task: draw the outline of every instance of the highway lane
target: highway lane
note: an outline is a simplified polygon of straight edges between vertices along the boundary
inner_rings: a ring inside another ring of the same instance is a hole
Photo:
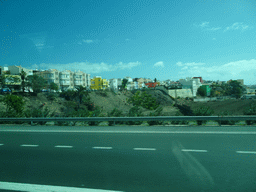
[[[3,128],[0,132],[0,181],[76,187],[83,187],[97,189],[105,189],[123,191],[246,191],[255,191],[256,187],[256,155],[255,142],[256,128],[223,128],[222,133],[219,128],[168,128],[158,127],[142,128],[138,127],[114,128],[80,128],[32,127],[17,128]]]

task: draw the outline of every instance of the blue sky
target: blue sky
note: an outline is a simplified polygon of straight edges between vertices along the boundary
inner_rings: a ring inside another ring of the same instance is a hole
[[[122,78],[126,76],[154,78],[161,80],[169,79],[174,80],[187,77],[200,76],[207,80],[245,79],[245,84],[256,84],[256,0],[236,0],[232,1],[214,0],[159,0],[126,0],[122,1],[114,0],[105,1],[99,0],[43,0],[39,1],[29,0],[18,1],[6,0],[0,2],[0,40],[1,44],[0,55],[0,66],[20,65],[26,68],[36,68],[45,69],[54,68],[60,70],[81,70],[94,76],[101,76],[108,79],[113,78]]]

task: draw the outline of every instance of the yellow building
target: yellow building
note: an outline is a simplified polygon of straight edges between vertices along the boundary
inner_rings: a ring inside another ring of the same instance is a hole
[[[94,77],[91,81],[91,89],[94,90],[99,90],[106,89],[108,87],[108,83],[107,79],[103,79],[99,76]]]

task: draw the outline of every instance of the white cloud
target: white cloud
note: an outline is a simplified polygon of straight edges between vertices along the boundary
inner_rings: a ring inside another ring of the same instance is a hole
[[[176,65],[179,66],[183,66],[182,62],[177,62]]]
[[[214,40],[216,40],[216,38],[211,39]]]
[[[220,27],[211,27],[213,28],[209,28],[206,30],[217,31],[215,30],[220,30],[222,28]]]
[[[248,25],[244,25],[244,24],[240,22],[241,23],[237,22],[232,25],[228,27],[227,26],[225,30],[224,31],[224,32],[230,30],[244,30],[249,29],[249,26]]]
[[[89,43],[87,44],[92,43],[93,43],[93,40],[86,39],[88,40],[83,39],[82,41],[85,43]]]
[[[203,22],[198,26],[203,27],[207,27],[209,24],[209,22]]]
[[[182,70],[187,70],[189,68],[186,66],[181,69]]]
[[[184,74],[184,70],[187,76],[201,76],[206,79],[215,80],[221,80],[240,79],[244,79],[246,84],[256,84],[256,62],[255,58],[250,60],[243,60],[231,62],[218,66],[208,66],[210,67],[196,65],[198,66],[193,66],[185,65],[189,68],[182,67],[180,74]]]
[[[52,69],[56,69],[60,71],[67,70],[75,71],[80,70],[90,74],[97,73],[112,71],[123,70],[131,69],[140,65],[142,64],[139,62],[134,62],[124,63],[120,62],[116,64],[112,65],[114,64],[98,63],[80,62],[73,62],[75,63],[61,64],[54,64],[50,63],[46,64],[45,63],[39,64],[37,65],[38,69],[44,69],[42,70]]]
[[[193,62],[191,63],[187,63],[177,62],[176,65],[181,67],[182,66],[190,66],[188,67],[196,66],[200,66],[205,64],[203,63],[197,63]]]
[[[155,62],[154,67],[164,67],[164,63],[161,61],[160,61],[156,63]]]

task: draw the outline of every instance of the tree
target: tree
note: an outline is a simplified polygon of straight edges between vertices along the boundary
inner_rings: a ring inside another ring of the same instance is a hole
[[[42,89],[47,85],[47,81],[42,77],[34,74],[35,75],[31,75],[27,77],[28,81],[28,85],[31,87],[32,87],[34,93],[36,94],[40,92],[41,92]]]
[[[199,95],[205,97],[206,95],[206,90],[204,89],[203,88],[202,86],[198,88],[197,93]]]
[[[2,87],[6,87],[5,86],[6,77],[3,73],[0,77],[0,82]]]
[[[6,106],[7,107],[6,110],[7,113],[16,112],[16,114],[20,114],[22,113],[24,108],[25,102],[22,97],[20,97],[16,95],[6,95],[2,101]]]
[[[21,83],[22,91],[24,92],[25,91],[26,83],[26,81],[25,83],[27,73],[22,69],[21,74],[20,72],[21,79]]]
[[[157,81],[156,77],[154,80],[155,84]]]
[[[49,88],[52,92],[52,90],[58,91],[59,89],[58,85],[56,83],[52,82],[51,82],[49,86]]]
[[[86,87],[84,87],[82,85],[74,87],[76,88],[76,96],[78,97],[80,105],[82,103],[83,97],[84,95],[88,95],[88,92],[86,92]]]
[[[124,78],[122,82],[122,89],[125,89],[128,82],[128,81],[129,80]]]
[[[229,84],[229,88],[230,94],[236,96],[234,97],[239,98],[241,97],[243,92],[243,88],[240,83],[241,82],[235,81],[231,81]]]

